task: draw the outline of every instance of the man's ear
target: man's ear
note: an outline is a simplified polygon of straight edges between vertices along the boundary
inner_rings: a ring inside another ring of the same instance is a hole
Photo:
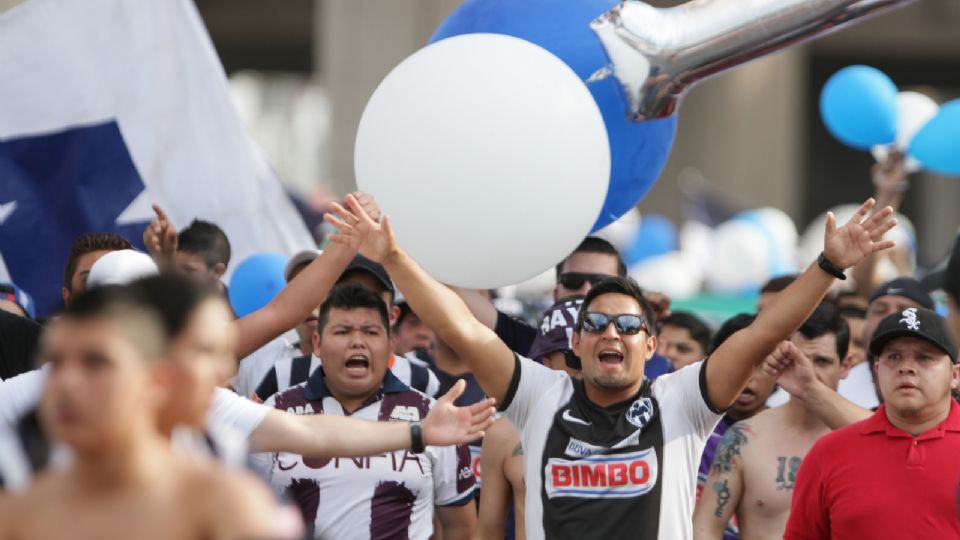
[[[951,384],[951,390],[960,390],[960,364],[953,364],[951,372],[952,377]]]
[[[647,349],[646,360],[649,360],[657,350],[658,343],[658,339],[656,335],[650,334],[647,338]]]
[[[64,305],[67,306],[70,304],[71,298],[71,293],[66,287],[62,287],[61,292]]]
[[[552,297],[554,304],[558,299],[558,289],[559,285],[555,286],[552,292]]]
[[[853,364],[853,353],[849,351],[845,358],[840,362],[841,370],[840,379],[846,379]]]
[[[583,358],[579,351],[580,339],[580,335],[579,331],[574,331],[571,335],[571,348],[575,353],[578,357]]]
[[[400,310],[399,306],[395,306],[391,307],[388,314],[388,322],[391,328],[395,328],[397,320],[399,319],[400,314]]]
[[[218,262],[211,269],[214,275],[218,280],[222,278],[226,270],[226,266],[224,263]]]
[[[319,348],[321,343],[320,330],[319,326],[316,331],[312,334],[312,338],[311,338],[313,346],[314,354],[319,356]]]

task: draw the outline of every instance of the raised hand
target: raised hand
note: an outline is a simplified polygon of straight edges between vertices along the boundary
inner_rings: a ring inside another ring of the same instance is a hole
[[[177,250],[178,244],[177,230],[172,224],[162,209],[156,204],[151,205],[157,217],[147,226],[144,232],[143,237],[144,244],[151,255],[155,260],[161,263],[166,264],[172,263],[173,257]]]
[[[793,342],[784,341],[763,361],[762,368],[767,374],[775,378],[778,384],[792,396],[800,398],[807,392],[811,385],[816,383],[816,378],[812,363],[796,346]]]
[[[471,442],[484,436],[484,430],[490,427],[494,421],[494,399],[490,398],[466,407],[458,407],[454,405],[455,400],[465,391],[466,383],[462,378],[443,396],[438,399],[422,423],[422,431],[425,445],[444,446]]]
[[[864,203],[853,217],[842,227],[838,228],[835,217],[832,212],[828,214],[824,242],[824,256],[835,265],[842,269],[848,268],[855,265],[872,253],[891,248],[896,244],[891,240],[881,241],[882,236],[896,225],[896,220],[889,218],[894,211],[888,206],[875,213],[869,219],[865,219],[871,208],[877,203],[872,197]]]
[[[644,297],[650,305],[658,319],[666,317],[671,314],[670,306],[671,302],[671,298],[665,294],[661,292],[652,291],[644,289],[643,294]]]
[[[349,246],[375,262],[382,263],[386,257],[397,250],[397,246],[388,216],[383,216],[379,223],[371,218],[358,198],[351,194],[346,197],[344,201],[345,206],[335,203],[330,204],[334,214],[329,213],[325,215],[325,221],[338,228],[338,233],[329,236],[331,241]],[[378,209],[371,196],[368,202],[367,207],[371,204]]]

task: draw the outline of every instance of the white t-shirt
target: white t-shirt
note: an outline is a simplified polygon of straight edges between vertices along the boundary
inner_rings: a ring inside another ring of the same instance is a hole
[[[529,540],[570,538],[608,540],[621,538],[682,540],[692,538],[692,516],[695,500],[697,473],[705,442],[722,415],[710,409],[706,399],[704,360],[645,383],[635,399],[603,409],[587,399],[582,381],[574,381],[567,375],[518,356],[511,386],[505,399],[505,412],[518,428],[525,453],[526,509],[526,533]]]
[[[47,369],[46,365],[39,369],[23,373],[14,377],[0,381],[0,423],[11,430],[22,416],[38,405],[43,390]]]
[[[840,381],[838,389],[838,393],[847,400],[861,407],[872,410],[879,406],[879,401],[876,394],[876,390],[870,370],[870,364],[867,360],[850,369],[846,378]]]
[[[315,537],[342,540],[381,538],[427,539],[432,534],[434,505],[453,506],[472,503],[475,480],[470,465],[470,454],[465,445],[441,447],[428,446],[423,455],[401,450],[363,458],[309,458],[287,453],[272,454],[270,471],[271,483],[278,492],[288,495],[300,508],[307,523],[315,526]],[[355,418],[377,421],[416,421],[426,416],[434,401],[429,397],[406,386],[387,370],[382,390],[351,416]],[[326,389],[321,368],[306,382],[272,396],[266,403],[293,414],[322,414],[345,415],[342,406]]]

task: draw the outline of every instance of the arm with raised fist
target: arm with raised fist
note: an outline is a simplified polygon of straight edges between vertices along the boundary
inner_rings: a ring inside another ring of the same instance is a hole
[[[768,374],[776,378],[778,384],[795,399],[802,401],[805,407],[833,430],[867,418],[873,413],[854,404],[816,378],[812,362],[791,341],[783,341],[764,361],[762,368]]]
[[[759,313],[755,321],[748,327],[730,337],[708,360],[706,366],[707,390],[711,404],[718,409],[725,409],[732,405],[737,396],[743,389],[756,366],[803,323],[821,301],[835,279],[833,273],[854,266],[870,254],[892,247],[895,243],[881,239],[897,222],[889,217],[893,211],[889,207],[881,209],[868,218],[868,214],[876,202],[869,198],[846,224],[839,228],[832,213],[828,214],[825,233],[823,256],[826,260],[823,264],[814,263]]]

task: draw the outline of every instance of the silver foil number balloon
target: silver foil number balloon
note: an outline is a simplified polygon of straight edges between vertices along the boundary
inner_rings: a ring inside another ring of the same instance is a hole
[[[674,113],[685,89],[700,80],[748,61],[840,28],[867,16],[910,3],[914,0],[694,0],[673,8],[656,8],[639,1],[625,0],[618,6],[595,20],[591,25],[608,54],[611,64],[595,74],[594,79],[614,75],[622,85],[628,99],[629,115],[638,120],[664,117]]]

